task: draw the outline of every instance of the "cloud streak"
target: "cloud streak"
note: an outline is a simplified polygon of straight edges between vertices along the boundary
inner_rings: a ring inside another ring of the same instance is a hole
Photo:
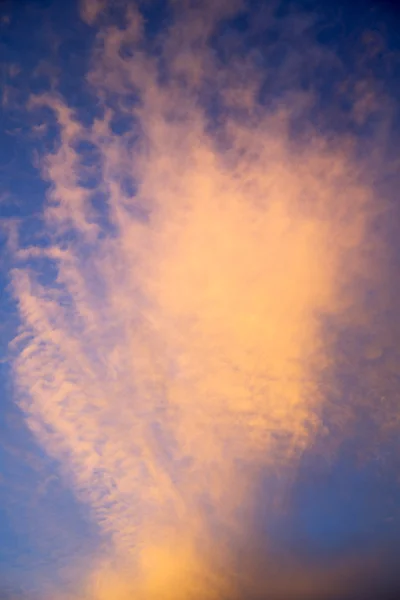
[[[52,244],[18,251],[20,266],[13,271],[13,289],[19,305],[23,343],[13,365],[21,404],[29,427],[49,455],[58,460],[61,473],[102,531],[103,543],[95,552],[86,594],[95,598],[183,599],[232,597],[248,584],[232,566],[235,559],[232,544],[245,537],[259,476],[278,472],[283,485],[269,513],[279,512],[287,481],[295,476],[299,459],[321,433],[335,358],[325,330],[327,320],[347,325],[366,318],[360,303],[366,287],[377,281],[377,237],[372,235],[372,226],[380,207],[355,155],[350,136],[327,137],[306,121],[315,93],[298,88],[297,57],[293,51],[276,70],[285,90],[279,107],[260,102],[263,83],[255,54],[227,63],[212,47],[212,36],[221,22],[238,12],[240,2],[171,3],[172,26],[150,45],[139,7],[121,5],[124,27],[113,24],[104,2],[83,2],[82,17],[90,26],[102,18],[87,79],[103,113],[90,126],[82,124],[61,95],[45,94],[30,98],[30,111],[44,105],[55,113],[59,129],[58,149],[42,158],[42,176],[51,184],[43,219]],[[346,580],[348,567],[328,574],[293,575],[294,589],[285,586],[271,570],[267,585],[270,594],[315,595]],[[309,17],[290,16],[279,24],[280,32],[292,31],[295,40],[308,39]],[[371,92],[359,90],[353,118],[361,121],[375,106]],[[265,577],[253,566],[251,593],[265,595]],[[316,45],[315,70],[334,59]],[[267,550],[266,561],[274,564],[274,547]],[[300,135],[292,133],[296,121],[304,126]],[[272,10],[267,25],[277,19]]]

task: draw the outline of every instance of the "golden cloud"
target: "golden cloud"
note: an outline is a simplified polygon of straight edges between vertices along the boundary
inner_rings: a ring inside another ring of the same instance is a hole
[[[14,365],[27,422],[47,452],[59,461],[61,470],[79,500],[87,504],[104,537],[104,546],[93,551],[99,565],[88,577],[88,595],[98,598],[217,599],[238,590],[241,576],[230,573],[229,539],[247,535],[241,510],[252,505],[254,487],[261,472],[277,471],[294,476],[299,458],[321,429],[321,411],[328,399],[320,382],[333,365],[332,349],[325,340],[324,317],[352,320],[363,280],[374,281],[372,222],[378,208],[371,186],[363,181],[348,138],[327,139],[310,126],[306,141],[292,139],[289,124],[297,101],[309,102],[304,96],[276,110],[268,110],[255,102],[259,81],[246,60],[225,66],[212,57],[208,41],[218,20],[233,13],[239,5],[219,2],[203,3],[197,10],[179,1],[176,20],[162,44],[169,74],[162,81],[155,57],[143,47],[143,23],[138,9],[129,7],[126,29],[106,25],[99,34],[88,81],[105,106],[103,118],[84,128],[62,98],[48,95],[32,98],[31,107],[44,102],[54,110],[61,131],[57,153],[44,157],[43,172],[52,185],[45,214],[48,225],[57,231],[52,248],[40,251],[58,266],[54,284],[41,284],[27,268],[15,269],[13,283],[27,340]],[[92,202],[93,190],[81,184],[85,169],[78,146],[82,141],[95,147],[101,156],[102,178],[97,190],[106,195],[107,226],[103,228]],[[225,107],[222,127],[211,132],[201,94],[204,77],[220,86]],[[106,8],[102,2],[85,1],[81,15],[91,25]],[[115,116],[133,118],[134,127],[119,135],[112,129]],[[134,197],[126,191],[126,180],[135,180],[138,190]],[[370,96],[357,104],[357,115],[370,101]],[[124,55],[122,50],[129,43],[135,50]],[[113,95],[113,107],[107,106],[107,95]],[[139,101],[127,102],[134,91]]]

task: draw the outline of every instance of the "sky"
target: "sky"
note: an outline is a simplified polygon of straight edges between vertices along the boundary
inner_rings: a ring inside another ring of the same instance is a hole
[[[398,318],[400,283],[400,162],[400,8],[389,0],[70,0],[4,0],[0,6],[0,600],[362,600],[399,597],[400,507],[400,322]]]

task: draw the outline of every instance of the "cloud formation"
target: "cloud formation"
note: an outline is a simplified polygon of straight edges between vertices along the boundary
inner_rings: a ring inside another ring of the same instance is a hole
[[[353,136],[325,133],[309,118],[316,106],[316,90],[299,85],[302,76],[311,78],[323,68],[334,68],[336,57],[312,39],[313,17],[305,13],[279,17],[275,7],[249,26],[254,37],[260,24],[279,35],[268,56],[293,41],[295,50],[266,65],[261,51],[242,53],[239,33],[224,33],[222,26],[244,6],[239,2],[170,2],[170,27],[149,41],[140,5],[117,3],[114,14],[105,2],[87,0],[81,4],[81,17],[89,26],[101,21],[86,81],[101,110],[90,125],[82,123],[63,97],[53,92],[30,97],[29,109],[51,108],[58,121],[59,141],[55,152],[41,157],[42,174],[50,185],[43,221],[50,243],[18,250],[19,266],[13,272],[13,288],[21,316],[20,350],[13,365],[20,400],[28,425],[48,454],[58,461],[61,473],[102,531],[103,545],[94,551],[86,589],[79,592],[99,600],[129,598],[186,600],[232,598],[241,593],[295,597],[341,592],[359,567],[335,565],[333,573],[289,565],[286,572],[294,574],[289,585],[276,574],[274,547],[264,550],[267,567],[258,567],[250,549],[241,574],[233,548],[245,543],[259,477],[278,472],[283,487],[271,501],[271,514],[284,509],[283,497],[302,455],[324,431],[323,413],[330,401],[327,390],[334,385],[335,353],[326,325],[367,327],[369,313],[362,303],[365,292],[378,281],[378,264],[384,250],[373,228],[381,207],[357,155]],[[375,109],[374,88],[361,81],[355,91],[357,97],[350,119],[362,124]],[[276,75],[271,102],[265,100],[271,73]],[[299,59],[296,49],[302,47],[307,56]],[[342,434],[348,425],[343,411]]]

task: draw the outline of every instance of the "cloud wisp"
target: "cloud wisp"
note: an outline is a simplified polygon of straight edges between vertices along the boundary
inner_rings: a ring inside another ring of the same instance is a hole
[[[21,403],[28,425],[48,454],[57,460],[62,474],[79,500],[88,506],[103,535],[104,545],[95,549],[87,593],[91,597],[188,600],[232,597],[246,586],[255,594],[266,594],[266,583],[254,560],[251,584],[232,566],[236,559],[231,546],[245,538],[258,477],[275,472],[286,483],[295,475],[298,461],[323,430],[322,413],[329,400],[326,389],[335,359],[325,331],[327,321],[366,327],[367,314],[361,309],[364,289],[377,281],[378,240],[371,228],[381,207],[357,158],[350,135],[325,135],[306,119],[315,103],[314,91],[299,87],[299,60],[295,50],[276,66],[261,65],[256,50],[226,62],[222,52],[242,42],[222,33],[215,43],[217,29],[241,8],[240,2],[171,2],[171,24],[155,39],[149,41],[139,5],[116,5],[123,24],[115,25],[106,3],[87,0],[82,5],[82,20],[99,28],[87,81],[102,111],[90,125],[82,123],[64,98],[54,93],[32,96],[28,107],[33,111],[43,105],[54,111],[60,131],[57,149],[41,158],[42,176],[51,184],[43,219],[51,244],[18,250],[19,266],[13,272],[13,288],[21,316],[20,350],[13,365]],[[271,565],[269,593],[310,596],[340,586],[356,568],[352,565],[326,573],[293,572],[293,586],[280,581]],[[284,38],[288,30],[313,58],[312,72],[334,65],[336,58],[310,39],[311,17],[289,14],[280,22],[273,9],[261,18]],[[272,71],[281,85],[281,102],[269,104],[261,99],[267,77]],[[371,88],[363,103],[355,101],[354,118],[362,121],[375,106]],[[281,509],[285,483],[271,506],[271,516]],[[270,565],[274,564],[274,547],[266,551]]]

